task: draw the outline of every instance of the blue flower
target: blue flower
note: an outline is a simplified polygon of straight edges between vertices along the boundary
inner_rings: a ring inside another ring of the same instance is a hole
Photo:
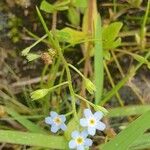
[[[50,112],[50,116],[45,118],[45,123],[51,125],[51,132],[55,133],[60,129],[62,129],[64,132],[67,128],[64,122],[66,121],[66,117],[63,115],[58,115],[56,112],[52,111]]]
[[[99,130],[103,131],[106,127],[106,125],[102,122],[99,120],[103,117],[103,113],[99,111],[98,111],[93,114],[92,113],[90,109],[86,109],[85,108],[84,113],[85,118],[80,119],[80,125],[84,127],[87,127],[88,134],[94,136],[96,132],[96,129]]]
[[[92,140],[88,138],[87,139],[88,134],[87,131],[82,131],[81,133],[75,130],[76,131],[73,131],[71,135],[73,139],[69,142],[69,148],[72,149],[81,150],[85,150],[85,148],[90,148],[88,147],[92,145]]]

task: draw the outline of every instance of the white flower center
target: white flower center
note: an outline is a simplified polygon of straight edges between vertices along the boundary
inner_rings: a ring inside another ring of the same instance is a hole
[[[57,118],[53,118],[55,119],[53,120],[56,125],[60,125],[62,122],[61,118],[59,117],[55,117]]]
[[[90,118],[88,121],[89,126],[95,126],[96,124],[96,119],[94,118]]]
[[[80,136],[75,139],[77,140],[75,140],[77,145],[83,144],[84,142],[84,138]]]

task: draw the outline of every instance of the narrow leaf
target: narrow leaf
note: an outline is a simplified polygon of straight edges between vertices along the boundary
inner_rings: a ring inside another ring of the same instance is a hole
[[[121,132],[113,139],[109,142],[104,145],[102,149],[103,150],[110,150],[108,149],[115,150],[126,150],[131,146],[133,142],[141,136],[142,136],[142,135],[146,130],[150,128],[150,121],[147,120],[150,120],[150,110],[148,111],[141,116],[130,124],[129,123],[128,127]]]
[[[135,105],[131,106],[120,107],[109,109],[108,112],[107,117],[121,117],[135,115],[140,115],[144,113],[149,110],[150,110],[150,105]]]
[[[101,24],[101,20],[99,15],[98,15],[94,18],[95,20],[95,39],[100,39],[95,41],[94,56],[94,67],[95,73],[94,71],[95,77],[95,84],[96,88],[95,99],[95,104],[99,104],[99,103],[101,100],[101,98],[103,90],[103,78],[104,74],[103,65],[103,53],[102,38]]]
[[[139,137],[131,146],[129,150],[140,150],[147,149],[148,150],[150,147],[150,134],[148,133],[146,134],[145,134]]]
[[[12,109],[7,107],[8,108],[5,108],[8,114],[10,115],[22,125],[31,132],[41,133],[45,133],[44,130],[43,130],[37,125],[27,119],[22,117],[22,116]]]
[[[55,9],[54,5],[52,5],[46,1],[44,0],[43,0],[40,6],[40,9],[48,13],[52,13],[56,10]]]
[[[64,137],[60,136],[45,135],[41,134],[25,132],[16,131],[0,130],[0,142],[3,143],[19,144],[24,145],[35,146],[48,148],[55,149],[66,150],[68,146],[67,147],[67,142]]]

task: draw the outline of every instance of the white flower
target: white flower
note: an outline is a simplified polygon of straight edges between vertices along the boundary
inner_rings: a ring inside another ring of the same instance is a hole
[[[50,112],[50,116],[45,118],[45,123],[49,124],[50,126],[51,124],[51,130],[54,134],[55,133],[60,129],[62,129],[64,132],[67,128],[64,122],[66,121],[66,117],[63,115],[58,115],[56,112],[52,111]]]
[[[73,131],[71,135],[72,137],[72,139],[69,143],[69,148],[79,150],[85,150],[85,148],[87,148],[92,145],[92,140],[88,138],[87,139],[88,134],[87,131],[82,131],[81,133],[75,130],[76,131]]]
[[[93,114],[92,113],[90,109],[86,109],[85,108],[84,113],[85,118],[80,119],[80,125],[84,127],[87,127],[87,132],[88,130],[89,135],[93,135],[91,136],[95,135],[96,131],[96,129],[102,131],[106,128],[106,125],[102,122],[99,120],[103,117],[103,113],[99,111],[98,111]]]

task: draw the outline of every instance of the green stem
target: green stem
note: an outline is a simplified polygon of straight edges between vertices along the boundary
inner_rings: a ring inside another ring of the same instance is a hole
[[[143,22],[141,28],[141,44],[143,48],[143,44],[144,38],[146,34],[146,28],[145,28],[148,17],[150,6],[150,1],[148,0],[147,5],[146,11],[144,17]]]
[[[44,80],[43,79],[45,75],[48,68],[48,67],[47,63],[44,67],[43,72],[42,70],[41,78],[40,87],[43,88],[43,84]]]
[[[65,116],[68,116],[74,113],[73,111],[66,113]]]
[[[107,66],[105,60],[104,62],[104,67],[106,71],[108,78],[112,87],[114,88],[115,86],[114,82],[111,75],[109,70]],[[117,90],[116,95],[116,96],[120,105],[123,106],[124,106],[123,100],[121,98]]]
[[[105,108],[98,105],[96,105],[92,103],[86,99],[81,96],[77,94],[75,94],[76,97],[82,100],[91,106],[97,111],[101,111],[105,114],[109,113],[108,112]]]
[[[50,91],[55,89],[66,84],[69,84],[67,80],[66,82],[61,83],[48,89]]]
[[[81,96],[77,94],[75,94],[76,97],[82,100],[90,105],[90,106],[95,107],[95,104],[92,103]]]
[[[74,66],[70,64],[67,65],[70,67],[75,71],[84,79],[85,78],[83,74],[76,68]]]
[[[68,84],[70,93],[71,94],[72,102],[71,100],[72,104],[72,108],[74,113],[74,117],[75,117],[77,121],[78,119],[78,118],[76,110],[76,103],[75,94],[73,89],[71,75],[68,64],[65,59],[62,52],[60,47],[58,41],[54,41],[56,42],[56,46],[55,44],[57,51],[58,49],[58,53],[65,67],[66,72],[68,80]]]

